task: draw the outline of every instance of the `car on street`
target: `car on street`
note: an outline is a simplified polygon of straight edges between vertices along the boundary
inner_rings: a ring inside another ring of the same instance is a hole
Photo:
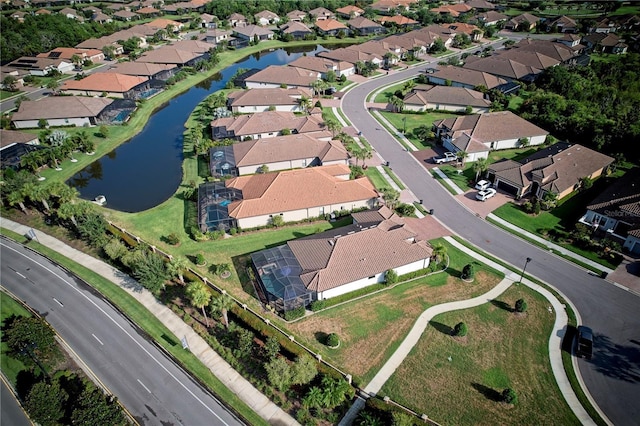
[[[441,164],[449,162],[455,161],[457,158],[456,154],[452,152],[445,152],[442,156],[438,157],[434,156],[432,159],[433,163],[437,164]]]
[[[586,326],[579,326],[578,329],[576,355],[583,358],[589,360],[592,358],[593,346],[593,334],[592,329]]]
[[[478,192],[476,195],[476,199],[480,201],[485,201],[490,198],[496,195],[496,190],[492,188],[488,188]]]
[[[475,189],[479,190],[483,190],[487,189],[491,186],[491,182],[487,180],[481,180],[475,185]]]

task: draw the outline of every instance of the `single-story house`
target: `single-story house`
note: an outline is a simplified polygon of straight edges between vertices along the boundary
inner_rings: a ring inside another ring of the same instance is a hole
[[[358,16],[347,21],[347,25],[352,32],[360,35],[364,35],[379,34],[386,32],[385,26],[366,18],[362,16]]]
[[[533,29],[541,19],[536,16],[528,13],[524,13],[509,20],[504,24],[504,28],[508,30],[517,31],[529,31]]]
[[[291,22],[301,22],[306,18],[307,14],[308,13],[298,10],[294,10],[286,14],[288,21]]]
[[[67,18],[76,20],[80,22],[84,22],[84,17],[80,16],[76,10],[68,7],[66,7],[62,9],[57,12],[62,15],[67,17]]]
[[[63,59],[72,62],[72,58],[75,56],[79,57],[82,61],[89,60],[95,63],[103,61],[105,58],[104,54],[101,50],[58,47],[48,52],[38,54],[36,57],[54,59]]]
[[[285,222],[298,221],[323,216],[332,212],[373,207],[377,202],[379,195],[367,177],[349,180],[350,168],[343,164],[333,165],[249,175],[232,178],[222,182],[205,183],[199,187],[199,226],[202,231],[236,227],[247,229],[269,225],[273,216],[281,216]]]
[[[246,17],[243,15],[239,13],[234,13],[229,16],[228,21],[230,26],[233,27],[242,27],[248,25],[248,21]]]
[[[225,41],[228,41],[231,36],[231,31],[227,30],[217,29],[210,29],[203,35],[202,41],[209,43],[215,44],[219,44]]]
[[[497,88],[501,85],[506,84],[506,80],[489,73],[466,68],[447,65],[439,65],[434,69],[430,69],[426,76],[429,83],[437,85],[450,85],[453,87],[461,87],[469,89],[475,89],[476,87],[483,86],[489,89]]]
[[[340,22],[331,18],[327,18],[329,19],[317,20],[315,24],[317,30],[319,34],[323,35],[332,36],[336,36],[339,32],[343,32],[347,36],[349,33],[349,28]]]
[[[171,77],[179,71],[179,68],[173,64],[162,64],[148,63],[133,61],[127,61],[125,62],[120,62],[114,65],[108,70],[104,72],[111,73],[117,73],[127,75],[143,77],[151,80],[152,79],[164,81]]]
[[[36,57],[23,56],[7,64],[7,67],[27,71],[32,75],[37,76],[46,76],[51,72],[56,72],[65,73],[72,72],[75,66],[70,60]]]
[[[20,161],[22,156],[37,149],[40,144],[38,135],[30,133],[21,132],[13,130],[0,129],[0,167],[3,169],[10,167],[16,169],[20,168]]]
[[[379,18],[379,22],[383,25],[388,26],[394,26],[402,28],[412,28],[418,26],[419,22],[410,18],[406,17],[402,15],[396,15],[392,16],[383,16]]]
[[[317,73],[322,79],[326,79],[328,71],[333,71],[337,77],[344,75],[349,76],[355,74],[355,68],[352,63],[341,61],[334,61],[326,58],[314,56],[302,56],[297,59],[289,63],[288,66],[291,66],[310,71],[310,72]]]
[[[626,53],[628,48],[627,44],[623,42],[619,36],[613,33],[592,33],[582,37],[581,43],[587,47],[590,51],[604,53],[622,54]]]
[[[380,0],[371,4],[370,7],[375,13],[382,15],[392,15],[401,11],[408,11],[412,4],[418,3],[418,0]]]
[[[241,42],[248,43],[256,40],[261,41],[270,40],[274,38],[274,32],[268,29],[261,26],[251,24],[241,27],[236,27],[233,31],[233,36],[240,40]]]
[[[356,63],[361,62],[370,62],[379,66],[381,66],[384,62],[383,57],[375,54],[366,53],[359,50],[347,48],[339,48],[331,51],[325,51],[319,52],[316,56],[330,59],[337,62],[347,62],[355,66]]]
[[[114,22],[113,21],[112,17],[104,13],[100,12],[96,13],[95,13],[90,17],[90,21],[98,23],[103,24]]]
[[[488,175],[494,186],[512,194],[519,198],[528,194],[541,198],[548,192],[556,193],[559,200],[579,188],[581,178],[595,178],[600,176],[603,172],[614,160],[610,157],[580,145],[571,145],[559,143],[539,151],[520,162],[505,160],[491,164],[488,170]]]
[[[496,11],[488,11],[483,13],[480,13],[475,17],[477,21],[482,22],[485,26],[489,26],[496,25],[500,22],[506,21],[509,17],[503,14]]]
[[[141,18],[140,17],[140,15],[134,12],[133,12],[126,10],[120,10],[114,13],[113,14],[113,18],[117,19],[118,20],[127,22]]]
[[[182,31],[184,28],[184,24],[180,22],[163,18],[159,18],[144,24],[143,25],[153,29],[157,31],[160,30],[166,30],[176,33]],[[143,9],[138,10],[138,14],[143,14]]]
[[[265,26],[273,24],[277,24],[280,20],[280,17],[275,13],[268,10],[264,10],[260,12],[253,15],[255,19],[257,24],[261,26]]]
[[[266,298],[265,302],[279,311],[284,312],[309,304],[313,301],[328,299],[385,281],[387,271],[394,270],[398,276],[429,267],[433,249],[427,242],[416,238],[417,234],[400,218],[384,206],[377,211],[366,211],[353,214],[354,224],[290,241],[284,245],[263,250],[252,254],[252,265],[258,282]],[[357,215],[378,216],[369,226],[363,226],[357,222]]]
[[[434,8],[430,9],[430,12],[441,15],[448,15],[454,18],[458,17],[462,14],[470,12],[473,8],[465,3],[458,3],[456,4],[447,4]]]
[[[474,161],[480,158],[487,158],[489,151],[503,149],[516,148],[522,145],[522,141],[526,138],[528,145],[533,146],[539,145],[545,142],[548,132],[509,111],[502,111],[483,114],[477,114],[437,120],[433,124],[436,136],[440,137],[446,149],[453,152],[463,151],[468,153],[467,161]]]
[[[303,39],[306,37],[314,34],[314,31],[312,30],[304,24],[300,22],[296,21],[291,21],[279,28],[283,35],[290,35],[294,39]]]
[[[305,108],[300,104],[300,100],[303,96],[309,99],[313,96],[309,90],[302,88],[261,88],[257,89],[251,89],[233,92],[228,95],[227,104],[233,113],[240,114],[270,111],[273,107],[275,111],[301,112],[305,112]]]
[[[205,13],[200,14],[200,20],[202,28],[209,29],[216,29],[218,25],[219,20],[218,20],[217,16]]]
[[[149,17],[159,16],[164,14],[164,12],[152,6],[146,6],[136,10],[136,14],[137,13],[145,18],[151,18]]]
[[[326,130],[323,119],[320,114],[314,114],[302,116],[296,116],[293,112],[273,111],[267,111],[254,114],[219,118],[211,122],[212,138],[216,140],[228,138],[240,140],[267,138],[277,137],[281,135],[283,130],[287,129],[294,133],[302,133],[317,132]]]
[[[631,171],[616,181],[590,203],[585,214],[579,219],[580,223],[588,224],[595,231],[604,232],[608,235],[621,241],[624,248],[633,254],[640,255],[640,173]]]
[[[356,6],[352,5],[348,5],[343,7],[336,9],[336,13],[342,17],[346,19],[349,19],[363,15],[365,12],[364,10]]]
[[[488,1],[484,0],[469,0],[465,2],[467,5],[473,9],[478,10],[492,10],[496,8],[496,5]]]
[[[468,107],[471,107],[471,113],[479,114],[489,112],[491,101],[481,92],[463,87],[443,86],[433,86],[425,85],[416,88],[404,96],[404,110],[415,111],[438,110],[458,112],[466,112]]]
[[[534,52],[518,52],[517,58],[514,58],[501,55],[492,55],[488,57],[469,56],[464,64],[464,68],[494,75],[505,80],[510,81],[517,80],[529,82],[533,81],[542,73],[545,68],[557,65],[559,62],[552,59],[546,56],[537,54]],[[538,67],[525,62],[533,62],[538,61]],[[541,65],[540,61],[545,61]]]
[[[319,79],[319,73],[290,66],[283,66],[271,65],[248,77],[244,80],[247,88],[276,88],[284,86],[291,88],[300,87],[312,87],[313,82]]]
[[[66,80],[60,88],[60,91],[67,94],[89,96],[104,96],[127,99],[138,99],[141,92],[150,89],[149,80],[144,77],[127,75],[116,73],[97,72],[91,74],[80,80]]]
[[[209,53],[199,53],[187,50],[183,50],[170,45],[166,45],[157,49],[151,50],[146,52],[135,61],[139,62],[176,65],[181,67],[186,66],[193,66],[199,62],[207,60]]]
[[[390,66],[395,64],[403,57],[407,50],[399,46],[389,42],[388,42],[386,38],[381,40],[370,40],[364,43],[349,46],[348,49],[356,50],[357,51],[368,54],[375,55],[383,58],[385,66]]]
[[[96,125],[101,114],[114,100],[109,98],[101,97],[67,96],[58,96],[54,97],[46,97],[36,101],[23,101],[18,109],[12,116],[12,124],[14,128],[19,129],[38,128],[41,120],[45,120],[48,127],[69,126],[74,126],[79,127]]]
[[[349,155],[340,141],[331,140],[331,132],[324,132],[319,134],[295,134],[235,143],[229,146],[223,146],[211,148],[210,153],[210,171],[212,176],[220,177],[225,176],[240,176],[262,172],[262,167],[266,166],[270,172],[291,169],[338,164],[348,165]]]
[[[320,7],[313,9],[309,11],[309,15],[313,17],[316,21],[331,19],[335,19],[335,14],[326,8]]]
[[[573,19],[569,17],[563,15],[558,18],[549,24],[549,27],[553,29],[554,28],[561,33],[577,33],[579,29],[577,22]]]

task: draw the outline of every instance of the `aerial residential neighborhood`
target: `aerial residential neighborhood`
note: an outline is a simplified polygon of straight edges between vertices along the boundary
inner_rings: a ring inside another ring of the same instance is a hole
[[[640,125],[640,8],[634,2],[346,0],[291,1],[129,1],[83,4],[65,1],[8,0],[2,4],[0,76],[1,227],[3,374],[12,405],[2,403],[1,423],[68,424],[208,423],[312,425],[349,424],[602,424],[633,425],[640,416],[640,354],[636,349],[640,324]],[[119,322],[137,327],[122,337]]]

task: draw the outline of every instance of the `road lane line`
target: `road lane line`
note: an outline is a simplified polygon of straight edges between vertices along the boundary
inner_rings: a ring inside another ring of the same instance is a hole
[[[137,382],[150,394],[151,394],[151,392],[143,383],[143,382],[138,379],[137,378]]]
[[[51,274],[59,279],[95,307],[99,311],[103,313],[110,321],[126,335],[148,356],[163,370],[203,407],[214,416],[224,425],[228,425],[218,414],[201,399],[173,374],[156,358],[132,335],[100,306],[86,295],[83,291],[75,286],[74,283],[68,281],[57,273],[46,266],[13,248],[5,244],[0,242],[1,245],[39,266]],[[212,399],[219,403],[221,407],[224,407],[221,401],[214,397],[205,389],[205,393],[209,395]],[[183,371],[171,358],[167,358],[169,362],[176,366],[179,370]]]
[[[26,279],[26,276],[17,271],[15,271],[17,275],[24,279]]]
[[[101,345],[105,345],[104,344],[96,335],[92,333],[92,335]]]
[[[59,301],[59,300],[54,297],[53,296],[53,300],[57,303],[62,307],[64,307],[63,303]]]

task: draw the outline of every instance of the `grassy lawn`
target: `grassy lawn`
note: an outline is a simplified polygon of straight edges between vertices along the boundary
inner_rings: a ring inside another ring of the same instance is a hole
[[[548,302],[540,295],[524,286],[512,286],[495,301],[472,309],[450,312],[435,317],[419,342],[379,393],[430,417],[443,425],[507,424],[580,424],[564,400],[554,379],[548,356],[548,341],[555,317],[547,312]],[[506,387],[513,388],[518,396],[518,404],[510,407],[498,402],[499,394]],[[468,325],[469,333],[464,338],[454,338],[449,335],[451,329],[462,320]],[[528,305],[527,314],[518,317],[511,310],[518,298],[524,298]]]
[[[384,188],[390,188],[390,185],[380,172],[374,167],[369,167],[365,170],[365,174],[370,180],[376,189],[380,190]]]
[[[404,185],[401,181],[395,174],[392,170],[391,167],[383,165],[383,168],[389,176],[400,189],[401,190],[405,189]]]
[[[431,243],[441,243],[447,247],[451,265],[446,272],[420,278],[368,296],[364,299],[336,306],[286,326],[302,342],[320,350],[324,359],[342,368],[353,375],[358,385],[362,386],[372,379],[378,370],[397,348],[418,317],[424,310],[433,305],[455,300],[462,300],[482,294],[492,288],[503,278],[502,274],[476,261],[467,255],[455,249],[444,240],[438,239]],[[466,283],[459,278],[462,268],[469,263],[473,263],[477,272],[475,283]],[[340,336],[341,346],[337,349],[329,349],[321,344],[323,336],[334,331]]]
[[[10,383],[15,386],[18,373],[26,369],[25,365],[20,361],[9,356],[6,353],[8,349],[6,342],[2,341],[0,344],[0,369],[7,378]],[[13,315],[19,316],[30,317],[31,313],[27,310],[19,303],[14,300],[14,299],[4,292],[0,292],[0,322],[4,323],[5,319]],[[0,339],[2,336],[2,331],[0,328]]]
[[[433,122],[445,118],[456,117],[459,115],[448,112],[432,112],[409,114],[411,113],[394,113],[387,111],[380,111],[383,117],[390,122],[396,131],[402,132],[405,127],[404,119],[406,118],[406,131],[405,136],[419,149],[423,149],[431,147],[431,144],[423,140],[418,138],[413,134],[413,130],[417,127],[425,125],[431,128]]]
[[[387,87],[376,95],[372,101],[376,103],[387,103],[390,97],[397,91],[403,89],[405,82],[403,82]]]
[[[250,424],[266,425],[267,423],[248,407],[232,392],[221,382],[191,353],[183,349],[179,339],[155,317],[149,314],[147,309],[125,291],[105,278],[50,249],[32,240],[28,245],[91,284],[96,289],[116,306],[154,340],[186,369],[194,375],[223,400],[244,416]],[[5,229],[0,229],[2,233],[22,243],[26,243],[25,238]],[[4,313],[6,304],[3,297],[2,302],[2,316]]]
[[[465,191],[469,189],[473,189],[475,182],[475,177],[476,173],[473,171],[473,167],[470,162],[469,165],[465,165],[465,169],[458,168],[449,164],[439,166],[439,169],[449,177],[461,190]]]
[[[4,90],[0,90],[0,101],[4,100],[11,97],[17,96],[21,93],[23,93],[21,91],[17,91],[13,92]]]

